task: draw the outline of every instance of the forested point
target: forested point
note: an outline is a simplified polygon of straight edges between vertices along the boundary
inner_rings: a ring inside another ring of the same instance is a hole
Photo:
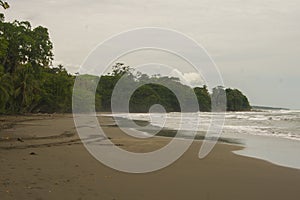
[[[95,96],[95,105],[96,111],[111,111],[111,97],[114,87],[121,77],[126,76],[129,85],[131,84],[142,83],[151,80],[152,84],[146,84],[138,88],[131,97],[129,104],[130,108],[130,112],[148,112],[152,104],[162,104],[167,112],[180,112],[180,104],[174,93],[166,87],[160,84],[163,83],[174,90],[179,94],[181,99],[188,102],[188,97],[193,93],[195,94],[199,105],[199,110],[208,112],[211,111],[211,95],[206,86],[192,88],[189,86],[182,84],[178,78],[162,76],[151,76],[137,72],[123,63],[116,63],[113,67],[113,71],[106,75],[99,77],[92,75],[71,75],[62,65],[56,66],[52,66],[53,56],[53,45],[49,37],[48,29],[42,26],[32,27],[30,23],[26,21],[5,22],[4,15],[0,13],[0,114],[50,113],[59,113],[72,112],[72,94],[74,82],[76,77],[82,79],[85,84],[85,89],[77,91],[77,102],[83,102],[89,97],[93,97],[93,91],[88,89],[88,85],[97,81],[98,85]],[[249,111],[251,107],[246,96],[238,89],[226,89],[228,111]],[[83,112],[85,110],[84,103],[81,106]]]

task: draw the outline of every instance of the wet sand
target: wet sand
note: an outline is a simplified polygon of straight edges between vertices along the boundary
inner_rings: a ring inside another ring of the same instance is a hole
[[[202,160],[197,157],[202,142],[196,140],[183,156],[170,166],[155,172],[144,174],[131,174],[119,172],[105,166],[91,156],[82,144],[77,135],[71,115],[52,115],[46,116],[20,117],[12,122],[9,117],[0,117],[9,125],[0,131],[0,200],[13,199],[96,199],[111,200],[126,199],[130,200],[151,199],[206,199],[210,200],[219,199],[229,200],[242,199],[265,199],[300,199],[300,170],[281,167],[261,160],[239,156],[231,152],[242,148],[237,146],[219,143],[213,150],[209,156]],[[114,123],[111,118],[101,117],[100,121],[109,139],[122,148],[135,152],[145,152],[162,147],[169,142],[170,138],[157,137],[149,139],[136,140],[126,136],[116,126],[108,126]]]

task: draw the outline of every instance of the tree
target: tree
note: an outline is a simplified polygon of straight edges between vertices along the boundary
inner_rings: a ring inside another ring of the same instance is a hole
[[[12,83],[12,79],[10,75],[8,74],[4,74],[3,72],[4,70],[2,66],[0,66],[0,113],[5,113],[6,111],[6,106],[9,100],[13,90]]]
[[[4,1],[0,0],[0,4],[4,9],[8,9],[10,7],[8,3]]]
[[[69,75],[63,66],[51,67],[53,56],[52,50],[53,46],[50,40],[47,28],[41,27],[32,28],[30,23],[26,21],[5,22],[2,14],[0,20],[0,92],[0,107],[1,113],[17,113],[40,112],[71,112],[71,106],[72,88],[74,81],[73,76]]]
[[[11,110],[15,112],[25,113],[32,112],[34,108],[38,105],[41,98],[41,94],[40,83],[34,76],[33,69],[29,64],[24,66],[20,66],[16,71],[13,77],[14,77],[14,92],[12,97],[11,102],[15,102],[12,105]]]
[[[181,83],[179,78],[158,75],[150,76],[137,71],[135,74],[133,69],[123,63],[116,63],[112,68],[112,72],[106,75],[99,77],[91,75],[70,75],[62,65],[56,67],[52,66],[53,55],[52,51],[53,47],[47,28],[39,26],[34,29],[29,22],[25,21],[4,22],[4,14],[0,14],[0,113],[13,113],[46,112],[50,113],[57,112],[71,112],[72,104],[72,91],[75,77],[79,78],[84,89],[82,90],[77,90],[75,97],[81,105],[74,105],[83,110],[93,108],[95,103],[96,111],[110,111],[112,94],[118,81],[122,78],[124,86],[120,92],[120,98],[126,96],[127,92],[137,86],[138,88],[129,99],[130,112],[148,112],[149,108],[154,104],[161,104],[167,112],[180,112],[184,105],[184,111],[190,112],[205,111],[210,111],[211,101],[218,104],[220,99],[221,94],[225,93],[224,88],[214,88],[211,99],[206,86],[194,88],[195,89]],[[249,110],[250,106],[248,100],[242,93],[237,90],[226,89],[226,94],[228,95],[227,110]],[[195,106],[194,101],[195,93],[199,106]],[[95,99],[88,102],[85,100],[95,96]],[[1,1],[1,5],[6,8],[5,2]],[[98,82],[97,89],[94,85]],[[96,91],[96,95],[92,94]]]
[[[163,102],[162,101],[160,97],[154,89],[149,85],[143,85],[134,92],[130,100],[129,111],[132,112],[148,112],[151,106],[155,104],[159,104]]]
[[[49,67],[53,59],[53,54],[52,52],[53,46],[50,40],[48,30],[45,28],[40,26],[33,29],[32,28],[29,22],[25,21],[20,22],[15,20],[13,23],[1,21],[0,24],[0,34],[1,42],[5,44],[1,46],[1,62],[5,69],[5,72],[12,74],[17,69],[18,65],[22,65],[31,64],[35,71],[39,71],[42,67],[43,68]]]
[[[135,80],[134,81],[135,78],[132,72],[134,70],[128,66],[127,66],[123,63],[116,63],[112,68],[112,73],[109,73],[106,75],[101,76],[97,87],[96,94],[97,95],[101,96],[101,110],[104,111],[111,111],[111,99],[114,88],[119,80],[123,77],[123,80],[128,82],[129,85],[134,84]]]
[[[251,107],[247,98],[242,92],[236,89],[232,89],[228,88],[224,91],[226,91],[227,101],[227,110],[230,111],[247,111],[251,110]]]
[[[102,103],[102,96],[100,95],[105,95],[108,90],[105,88],[101,87],[100,91],[99,88],[99,78],[98,76],[90,75],[84,74],[86,75],[78,75],[76,78],[76,83],[77,87],[73,89],[73,100],[76,99],[73,102],[73,108],[75,108],[76,109],[72,111],[79,112],[92,112],[94,108],[96,112],[100,111],[100,107],[102,109],[103,104]],[[98,83],[98,88],[96,84],[96,83]],[[109,94],[107,97],[110,98]],[[109,108],[104,108],[107,109]]]
[[[200,111],[207,112],[211,111],[211,98],[206,85],[202,86],[204,87],[198,87],[194,88],[194,91],[197,97],[198,102]]]
[[[225,89],[223,86],[218,86],[214,88],[213,87],[211,98],[211,105],[212,111],[217,112],[225,112],[227,110],[226,105],[226,101],[227,101]]]
[[[42,79],[40,80],[41,84],[41,91],[42,97],[38,107],[38,112],[50,112],[48,113],[57,112],[71,112],[72,106],[71,101],[72,103],[72,90],[74,82],[74,77],[68,73],[62,65],[58,65],[57,67],[48,68],[42,71]]]

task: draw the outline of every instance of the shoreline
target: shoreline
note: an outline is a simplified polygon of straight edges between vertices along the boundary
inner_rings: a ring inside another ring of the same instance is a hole
[[[300,153],[300,144],[299,140],[297,140],[285,137],[279,137],[276,135],[258,135],[250,133],[232,133],[223,131],[217,141],[220,142],[231,144],[244,147],[242,148],[244,149],[237,151],[232,152],[238,155],[245,156],[250,158],[254,158],[266,161],[278,166],[287,167],[295,169],[300,169],[300,161],[298,157]],[[173,138],[176,134],[176,129],[164,128],[160,131],[154,136],[159,137],[160,136]],[[189,138],[195,140],[204,140],[206,132],[204,131],[199,131],[195,137],[196,138],[189,137],[188,130],[186,130],[183,135],[179,135],[178,138]],[[133,121],[142,126],[146,124],[150,124],[147,120],[136,120],[135,116]],[[138,131],[147,132],[151,135],[151,131],[141,128],[137,128]],[[121,119],[126,122],[126,117],[120,116],[117,115],[117,119]],[[102,115],[112,117],[111,113],[107,113]],[[125,125],[126,128],[126,123],[121,123],[121,125]],[[159,130],[162,127],[157,127]],[[156,127],[156,126],[152,125],[152,127]]]
[[[250,147],[246,145],[246,141],[242,142],[242,139],[231,137],[220,137],[218,140],[218,144],[231,145],[242,148],[231,152],[235,155],[261,160],[277,166],[290,168],[293,169],[300,169],[299,162],[295,164],[288,161],[288,164],[281,161],[277,159],[271,159],[253,149],[259,147],[257,144],[252,144],[261,139],[265,139],[267,141],[276,141],[280,140],[285,141],[285,147],[287,142],[294,142],[296,141],[283,138],[273,138],[270,136],[259,136],[249,135],[247,139],[252,137],[252,143]],[[37,113],[39,114],[13,115],[0,115],[0,134],[1,130],[9,129],[13,129],[14,126],[21,124],[25,124],[30,121],[49,120],[64,117],[73,117],[73,115],[69,113],[65,113],[45,114]],[[175,129],[164,128],[163,130],[158,133],[152,137],[159,138],[174,138]],[[100,116],[112,119],[110,124],[104,126],[112,127],[116,126],[115,121],[110,114],[112,113],[105,112],[103,113],[98,113],[97,115],[98,119]],[[0,135],[0,142],[7,141],[16,140],[19,138],[17,137],[10,138],[7,136]],[[47,137],[47,135],[44,139],[58,138],[62,138],[65,134],[69,137],[68,134],[68,130],[60,135]],[[205,136],[202,134],[196,136],[193,140],[202,142],[204,140]],[[132,120],[141,125],[150,124],[148,121],[142,120]],[[180,136],[176,139],[191,139],[184,136]],[[80,142],[79,136],[71,142]],[[137,130],[147,133],[149,133],[147,129]],[[26,138],[23,139],[30,140],[34,140],[35,138]],[[116,118],[122,118],[122,120],[126,120],[126,118],[120,117]],[[71,135],[72,136],[78,133],[73,132]],[[173,133],[170,135],[167,133],[171,131]],[[6,149],[12,149],[15,147],[9,147]],[[0,147],[0,149],[5,149],[5,147]],[[60,142],[60,143],[64,144],[64,141]],[[35,145],[28,145],[31,146],[35,147]],[[299,151],[300,154],[300,148]]]
[[[9,135],[16,140],[0,142],[0,146],[23,147],[27,148],[14,148],[6,149],[0,148],[0,191],[1,199],[102,199],[106,200],[119,199],[131,200],[146,199],[220,199],[224,200],[241,199],[247,200],[260,199],[300,199],[300,170],[292,169],[274,165],[265,161],[236,155],[232,151],[241,150],[243,147],[218,143],[211,153],[204,160],[197,157],[202,141],[195,141],[183,156],[169,166],[160,170],[145,174],[131,174],[119,172],[104,165],[92,157],[82,144],[77,135],[74,125],[72,115],[46,117],[44,119],[18,123],[12,128],[0,131],[0,136]],[[134,152],[148,152],[154,149],[160,148],[169,142],[171,138],[157,137],[146,140],[137,140],[124,135],[118,127],[104,126],[104,130],[110,140],[116,144],[123,144],[118,147]],[[100,123],[104,125],[111,125],[114,121],[110,118],[99,117]],[[23,138],[23,142],[17,140],[17,138]],[[33,138],[28,140],[24,138]]]
[[[205,139],[205,131],[198,131],[195,136],[196,137],[189,137],[188,134],[180,135],[178,135],[177,134],[177,130],[169,128],[163,128],[155,126],[150,124],[150,122],[143,120],[133,120],[135,123],[142,127],[148,125],[149,125],[148,128],[144,128],[134,129],[133,127],[134,130],[142,132],[147,134],[151,137],[162,137],[173,138],[177,135],[177,138],[178,139],[189,139],[198,141],[202,141]],[[244,145],[237,139],[231,138],[219,137],[216,142],[242,146],[240,145]],[[127,127],[126,125],[126,121],[130,121],[128,119],[121,117],[115,117],[118,118],[119,124],[121,121],[121,127],[123,128],[130,128],[129,126]],[[155,128],[161,130],[154,135],[153,136],[152,132]],[[216,140],[213,138],[206,138],[208,140]],[[183,130],[183,132],[191,132],[188,130]],[[107,116],[103,115],[103,117],[110,117],[112,116]],[[115,124],[111,126],[118,126]]]

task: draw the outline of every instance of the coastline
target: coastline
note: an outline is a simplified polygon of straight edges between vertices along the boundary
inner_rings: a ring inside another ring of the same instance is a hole
[[[218,143],[209,156],[201,160],[197,157],[202,141],[195,141],[184,155],[170,166],[155,172],[144,174],[129,174],[116,171],[105,166],[93,158],[84,147],[78,137],[74,125],[72,115],[53,115],[21,122],[7,129],[0,130],[0,167],[0,174],[1,180],[0,191],[1,199],[124,199],[231,199],[300,199],[300,170],[277,166],[265,161],[237,155],[232,152],[242,150],[242,147],[233,144],[229,145]],[[147,139],[133,139],[123,134],[118,127],[111,126],[114,122],[110,117],[100,117],[100,122],[111,141],[116,144],[120,144],[120,148],[135,152],[148,152],[161,147],[169,142],[171,138],[163,137],[155,137]],[[8,140],[4,139],[9,136]]]
[[[232,152],[238,155],[245,156],[251,158],[260,159],[271,163],[279,166],[297,169],[300,170],[300,162],[299,158],[300,152],[300,142],[296,140],[292,140],[284,138],[273,137],[267,136],[243,135],[243,139],[245,142],[244,148],[240,150],[234,151]]]
[[[263,160],[277,165],[296,169],[300,169],[300,164],[299,155],[300,153],[299,130],[292,128],[297,126],[297,116],[294,116],[298,111],[285,112],[263,112],[258,115],[254,112],[229,112],[226,116],[226,122],[224,125],[222,132],[218,138],[218,142],[236,145],[244,147],[242,150],[234,151],[235,154]],[[159,124],[156,122],[147,127],[136,127],[135,129],[143,132],[147,135],[154,135],[152,129],[161,129],[155,136],[174,137],[177,133],[177,137],[182,138],[187,138],[199,140],[209,139],[204,137],[209,126],[208,117],[211,115],[207,113],[201,113],[201,120],[204,120],[204,124],[196,134],[195,138],[192,137],[193,133],[189,133],[189,126],[197,126],[197,124],[188,121],[188,130],[181,131],[179,135],[176,130],[179,128],[177,124],[176,117],[178,117],[177,113],[172,113],[167,119],[171,121],[165,121],[162,130]],[[149,123],[149,116],[142,113],[137,113],[130,116],[135,122],[142,126]],[[126,128],[126,115],[117,114],[118,124]],[[110,113],[102,115],[105,116],[112,116]],[[264,123],[260,123],[263,119]]]

